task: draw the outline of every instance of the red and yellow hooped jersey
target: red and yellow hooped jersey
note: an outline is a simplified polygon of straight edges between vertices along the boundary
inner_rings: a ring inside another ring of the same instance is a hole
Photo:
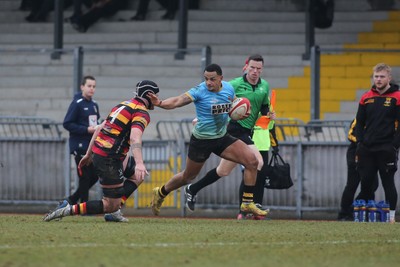
[[[124,158],[128,151],[130,146],[130,137],[131,129],[134,128],[140,129],[143,133],[144,130],[150,122],[150,117],[147,109],[144,103],[138,99],[134,98],[130,100],[122,102],[113,108],[107,118],[104,126],[96,138],[93,148],[93,152],[102,156],[105,156],[117,158]]]

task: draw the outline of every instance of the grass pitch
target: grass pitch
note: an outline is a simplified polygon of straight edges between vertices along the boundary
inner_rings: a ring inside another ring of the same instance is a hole
[[[118,267],[129,266],[240,266],[342,266],[363,266],[398,266],[400,259],[400,224],[339,222],[331,221],[307,221],[285,220],[253,221],[239,221],[230,219],[140,218],[131,217],[129,223],[106,223],[100,216],[66,217],[61,221],[43,222],[40,215],[0,215],[0,267],[31,266],[102,266]]]

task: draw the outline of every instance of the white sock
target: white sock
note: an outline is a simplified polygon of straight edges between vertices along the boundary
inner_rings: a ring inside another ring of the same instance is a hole
[[[390,210],[389,214],[390,216],[390,220],[395,220],[395,212],[397,211],[393,210]]]

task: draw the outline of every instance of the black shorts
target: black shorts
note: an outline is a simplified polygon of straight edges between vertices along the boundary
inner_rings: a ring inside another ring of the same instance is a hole
[[[119,184],[124,182],[123,167],[123,161],[119,159],[104,157],[96,154],[92,154],[92,158],[94,166],[96,172],[99,177],[100,184],[105,185],[114,185]]]
[[[123,174],[125,178],[129,178],[133,175],[135,174],[135,169],[136,165],[135,160],[133,156],[127,156],[128,158],[127,164],[126,166]]]
[[[227,134],[221,138],[213,139],[198,139],[192,135],[190,140],[188,152],[188,158],[194,161],[199,163],[204,162],[208,159],[212,152],[217,155],[220,156],[223,151],[229,146],[233,143],[239,139],[234,137],[229,134]]]
[[[252,133],[251,129],[249,129],[245,128],[235,121],[230,121],[227,128],[227,132],[234,137],[239,139],[241,140],[248,145],[253,145],[254,143],[252,139],[251,140]]]

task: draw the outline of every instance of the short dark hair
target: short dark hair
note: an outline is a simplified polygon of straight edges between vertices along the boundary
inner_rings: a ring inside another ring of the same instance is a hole
[[[91,80],[95,81],[95,78],[93,76],[89,75],[88,75],[86,76],[85,76],[82,78],[81,85],[85,85],[87,80]]]
[[[251,60],[259,62],[262,62],[264,65],[264,60],[262,56],[258,54],[254,54],[250,56],[249,57],[247,61],[247,63],[251,61]]]
[[[221,76],[222,74],[222,70],[220,66],[216,64],[215,65],[214,63],[209,65],[205,68],[204,72],[215,72],[219,75]]]

